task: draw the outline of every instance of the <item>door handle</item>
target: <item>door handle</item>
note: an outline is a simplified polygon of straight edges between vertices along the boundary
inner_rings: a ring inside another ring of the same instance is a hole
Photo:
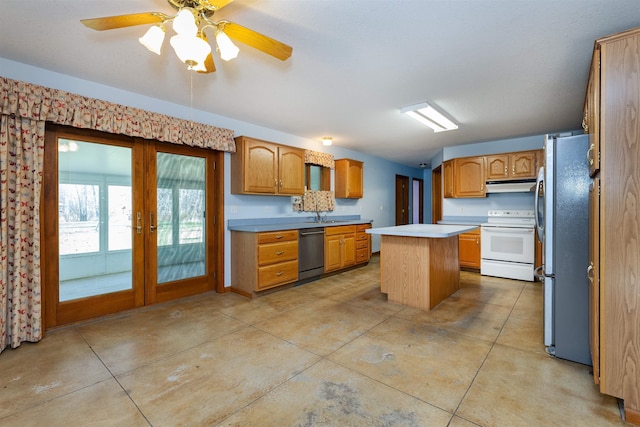
[[[589,266],[587,268],[587,277],[590,283],[594,284],[594,266],[592,261]]]
[[[154,233],[157,228],[155,224],[155,215],[153,211],[151,211],[150,214],[150,233]]]
[[[137,213],[136,211],[136,230],[137,234],[141,234],[142,232],[142,213],[138,211]]]

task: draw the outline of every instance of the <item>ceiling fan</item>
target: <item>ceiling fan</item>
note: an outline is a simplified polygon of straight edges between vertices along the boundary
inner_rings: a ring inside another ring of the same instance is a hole
[[[149,50],[159,55],[166,31],[165,25],[171,21],[177,34],[171,37],[170,42],[180,60],[186,64],[188,69],[203,73],[215,72],[215,66],[205,30],[213,31],[222,60],[229,60],[235,58],[239,50],[233,43],[231,39],[245,44],[283,61],[291,57],[292,47],[248,28],[226,20],[212,21],[213,14],[234,0],[167,0],[172,7],[177,10],[177,14],[172,16],[161,12],[146,12],[80,20],[84,25],[92,29],[100,31],[147,24],[155,24],[138,40]]]

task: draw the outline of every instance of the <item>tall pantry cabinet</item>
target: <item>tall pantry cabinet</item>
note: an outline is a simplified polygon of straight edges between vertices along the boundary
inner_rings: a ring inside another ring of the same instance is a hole
[[[584,126],[591,139],[591,146],[587,154],[591,165],[591,174],[594,179],[590,203],[590,264],[587,271],[590,282],[590,303],[591,347],[594,369],[594,380],[601,392],[624,400],[626,420],[640,426],[640,28],[596,40],[585,103]]]

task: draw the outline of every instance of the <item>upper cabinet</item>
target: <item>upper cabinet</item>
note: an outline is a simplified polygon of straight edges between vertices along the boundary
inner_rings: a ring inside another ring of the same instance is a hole
[[[454,197],[486,197],[485,178],[485,157],[466,157],[464,158],[458,158],[454,159],[453,176],[454,174]]]
[[[339,159],[335,161],[335,198],[363,198],[363,162],[350,159]]]
[[[236,153],[231,156],[231,193],[238,194],[302,195],[304,191],[305,171],[304,150],[244,136],[235,138],[236,146]]]
[[[444,187],[443,196],[446,198],[450,198],[454,197],[454,183],[453,164],[453,160],[448,160],[443,162],[443,183]]]
[[[496,180],[519,179],[526,179],[535,178],[537,174],[536,159],[537,155],[537,151],[525,151],[521,152],[517,152],[486,156],[486,181]]]
[[[600,46],[597,44],[594,50],[592,60],[584,106],[583,125],[584,132],[589,135],[590,145],[587,155],[590,171],[592,177],[600,170],[600,60],[601,55]]]

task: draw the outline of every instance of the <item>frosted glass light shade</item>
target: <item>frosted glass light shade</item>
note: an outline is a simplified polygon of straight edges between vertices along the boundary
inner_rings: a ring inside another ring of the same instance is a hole
[[[163,27],[157,26],[154,25],[147,30],[143,37],[139,38],[139,42],[144,46],[150,51],[159,55],[161,54],[161,49],[164,39],[165,35],[165,31]]]
[[[195,36],[190,36],[176,35],[171,37],[170,42],[180,60],[188,65],[191,69],[195,68],[204,63],[207,57],[211,52],[211,46],[202,39]]]
[[[215,35],[218,48],[220,53],[221,59],[228,61],[237,57],[239,49],[231,40],[222,30],[218,30]]]
[[[436,132],[439,132],[458,129],[458,125],[453,122],[446,117],[432,106],[427,103],[422,103],[401,109],[401,112],[404,113],[431,128]]]
[[[332,144],[332,138],[330,137],[323,137],[322,140],[323,145],[326,146],[331,146]]]
[[[183,8],[177,14],[173,21],[173,26],[174,30],[178,35],[187,36],[195,36],[198,30],[193,12],[193,10],[189,8]]]

